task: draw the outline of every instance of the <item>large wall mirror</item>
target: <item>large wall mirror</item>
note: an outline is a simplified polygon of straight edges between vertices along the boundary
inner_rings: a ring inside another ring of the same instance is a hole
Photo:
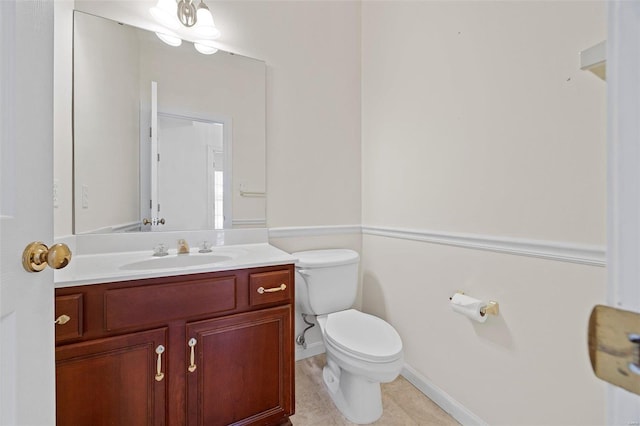
[[[208,55],[197,52],[189,41],[175,48],[166,44],[151,32],[75,10],[73,51],[74,229],[75,234],[115,232],[189,230],[265,226],[265,77],[266,67],[263,61],[221,51]]]

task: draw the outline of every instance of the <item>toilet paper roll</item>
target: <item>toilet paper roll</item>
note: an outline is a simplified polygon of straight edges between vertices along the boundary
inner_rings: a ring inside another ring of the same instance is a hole
[[[451,299],[451,305],[453,310],[477,322],[485,322],[488,316],[480,314],[481,309],[486,306],[486,303],[482,301],[457,292]]]

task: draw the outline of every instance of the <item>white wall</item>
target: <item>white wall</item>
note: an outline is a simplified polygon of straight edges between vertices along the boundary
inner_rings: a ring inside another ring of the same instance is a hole
[[[74,220],[76,233],[89,232],[106,227],[134,222],[139,219],[139,192],[137,186],[130,183],[138,181],[139,173],[139,85],[138,64],[139,50],[135,30],[107,20],[96,20],[86,15],[79,15],[75,21],[73,106],[74,123],[73,134],[76,141],[83,141],[74,145],[74,186],[76,205]],[[83,195],[84,189],[88,190],[88,198]]]
[[[533,242],[552,250],[558,245],[582,251],[603,248],[605,240],[605,83],[579,68],[578,52],[606,38],[605,8],[602,2],[364,2],[362,6],[362,110],[363,224],[388,230],[409,229],[452,237],[481,236],[514,244]],[[603,267],[366,234],[363,240],[363,308],[388,319],[403,336],[407,364],[488,424],[604,424],[604,385],[595,378],[589,367],[586,339],[588,315],[594,304],[604,302],[606,273]],[[501,315],[480,325],[452,312],[447,300],[457,289],[482,299],[495,299],[500,303]]]
[[[72,231],[73,204],[72,199],[73,150],[72,137],[72,87],[73,75],[72,68],[73,12],[73,0],[66,1],[61,0],[54,2],[54,74],[53,78],[54,92],[54,183],[56,187],[54,197],[54,236],[70,235]]]
[[[605,236],[605,102],[605,84],[579,69],[578,52],[605,38],[604,3],[578,2],[551,4],[544,2],[419,2],[415,3],[365,2],[363,9],[363,140],[367,154],[364,163],[364,223],[383,223],[443,230],[603,244]]]
[[[244,1],[240,2],[216,2],[216,23],[224,21],[229,27],[220,26],[222,32],[232,37],[234,48],[247,55],[263,59],[267,62],[267,217],[269,227],[354,224],[360,222],[360,8],[359,2],[271,1]]]

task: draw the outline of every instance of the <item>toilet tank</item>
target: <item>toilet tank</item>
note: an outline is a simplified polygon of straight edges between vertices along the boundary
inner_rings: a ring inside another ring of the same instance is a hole
[[[356,298],[358,282],[358,270],[359,256],[356,251],[345,249],[333,249],[329,250],[315,250],[292,253],[298,260],[296,264],[296,294],[302,313],[320,315],[336,312],[351,308]]]

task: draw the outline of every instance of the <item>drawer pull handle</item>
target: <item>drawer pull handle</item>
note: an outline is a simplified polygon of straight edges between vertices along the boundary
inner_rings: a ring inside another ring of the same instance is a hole
[[[155,376],[155,380],[159,382],[163,380],[164,377],[164,373],[160,370],[162,370],[162,365],[161,356],[163,352],[164,354],[165,348],[163,345],[159,345],[154,352],[158,355],[157,360],[157,372]]]
[[[195,361],[195,355],[194,350],[196,343],[197,345],[197,341],[195,338],[191,338],[188,342],[188,346],[191,348],[190,355],[190,364],[187,371],[191,372],[195,371],[197,367],[196,368]]]
[[[70,321],[71,319],[71,317],[65,314],[64,314],[60,316],[54,321],[54,324],[63,325]]]
[[[270,293],[274,292],[283,291],[287,288],[286,284],[282,283],[279,287],[270,288],[266,289],[264,287],[260,287],[256,290],[259,294]]]

